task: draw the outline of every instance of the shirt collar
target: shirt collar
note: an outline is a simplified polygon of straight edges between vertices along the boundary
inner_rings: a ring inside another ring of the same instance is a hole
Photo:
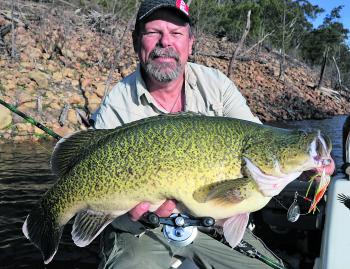
[[[152,99],[151,95],[147,89],[146,84],[142,77],[141,72],[140,64],[137,65],[136,74],[136,90],[137,98],[140,105],[141,103],[141,97],[144,95],[148,103],[153,103],[153,99]]]
[[[187,82],[191,89],[196,89],[197,85],[197,78],[194,73],[192,69],[190,64],[188,63],[187,62],[185,69],[185,82]]]

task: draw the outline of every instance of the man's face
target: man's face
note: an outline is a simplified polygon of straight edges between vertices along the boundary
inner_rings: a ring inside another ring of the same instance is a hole
[[[193,38],[190,34],[190,30],[189,25],[182,20],[179,16],[168,10],[163,10],[153,14],[151,19],[146,22],[141,30],[138,42],[138,54],[141,65],[148,76],[160,82],[168,82],[173,80],[183,74],[185,66],[189,56],[192,52]]]

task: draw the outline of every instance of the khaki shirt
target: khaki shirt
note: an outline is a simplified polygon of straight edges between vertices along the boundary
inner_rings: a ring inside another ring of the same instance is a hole
[[[253,115],[246,103],[245,99],[231,80],[221,72],[215,69],[192,63],[187,63],[185,70],[185,105],[184,110],[211,116],[224,116],[241,119],[261,123],[259,119]],[[129,122],[152,116],[168,113],[164,108],[160,107],[149,92],[147,91],[145,83],[141,76],[140,67],[138,66],[137,70],[115,85],[106,97],[99,108],[92,117],[94,122],[94,127],[98,129],[111,129]]]

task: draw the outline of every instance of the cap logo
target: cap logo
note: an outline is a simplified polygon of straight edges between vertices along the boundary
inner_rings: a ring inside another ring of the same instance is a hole
[[[182,11],[188,16],[189,16],[189,9],[188,5],[183,1],[185,0],[176,0],[176,7]]]

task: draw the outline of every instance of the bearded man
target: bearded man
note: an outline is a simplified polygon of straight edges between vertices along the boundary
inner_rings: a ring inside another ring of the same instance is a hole
[[[194,41],[189,14],[189,9],[183,0],[146,0],[141,3],[137,16],[133,38],[134,49],[139,59],[139,65],[135,71],[115,85],[93,117],[95,129],[111,129],[136,120],[161,114],[189,111],[211,116],[223,116],[237,118],[260,123],[259,119],[252,114],[244,98],[231,80],[218,70],[201,65],[188,62]],[[204,233],[200,232],[193,243],[185,247],[177,247],[170,244],[164,237],[160,229],[146,230],[142,224],[137,221],[145,212],[154,210],[157,215],[165,217],[169,216],[176,206],[176,201],[168,200],[161,205],[151,205],[147,202],[141,203],[128,213],[118,218],[104,230],[101,242],[101,259],[100,268],[110,268],[127,269],[131,268],[154,269],[166,269],[170,267],[172,257],[183,257],[191,259],[199,268],[272,268],[259,260],[251,258],[217,241]],[[282,262],[267,249],[263,243],[247,230],[243,239],[255,247],[258,251],[277,263]]]

